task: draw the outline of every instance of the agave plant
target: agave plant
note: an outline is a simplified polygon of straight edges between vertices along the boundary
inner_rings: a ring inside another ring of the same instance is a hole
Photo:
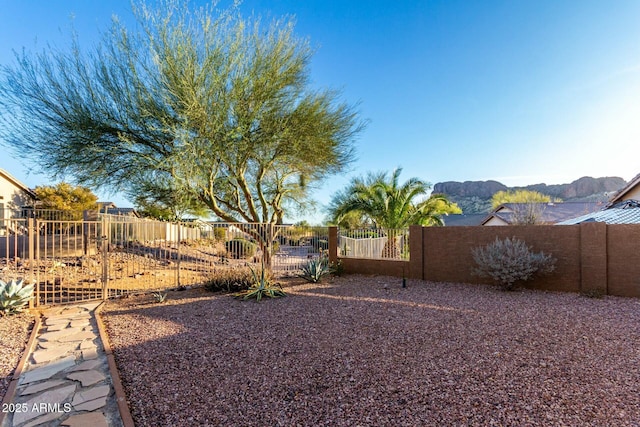
[[[255,298],[258,303],[264,295],[271,298],[284,297],[286,294],[280,284],[271,282],[265,273],[264,264],[262,267],[260,278],[250,266],[250,269],[255,283],[247,289],[234,294],[235,298],[240,298],[244,300]]]
[[[157,292],[155,292],[152,294],[156,303],[162,303],[166,301],[167,293]]]
[[[302,267],[302,273],[297,276],[303,278],[309,282],[314,283],[319,283],[322,279],[322,277],[330,273],[331,269],[328,261],[326,258],[310,259],[307,264]]]
[[[12,280],[7,283],[1,280],[0,281],[0,314],[5,315],[17,313],[21,311],[29,302],[33,296],[34,288],[34,284],[25,285],[23,280],[18,281]]]

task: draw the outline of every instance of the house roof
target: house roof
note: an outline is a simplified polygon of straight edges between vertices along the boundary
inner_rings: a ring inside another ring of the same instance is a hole
[[[38,199],[35,193],[28,187],[10,174],[10,173],[5,170],[0,168],[0,177],[4,177],[5,179],[13,184],[25,192],[31,197],[34,199]]]
[[[534,209],[539,209],[540,215],[539,223],[553,224],[573,218],[577,216],[587,214],[601,210],[604,206],[604,203],[594,202],[561,202],[559,203],[506,203],[499,206],[492,212],[485,217],[481,224],[485,226],[492,218],[497,218],[509,224],[513,224],[517,219],[517,212],[522,209],[529,209],[533,206]]]
[[[558,223],[557,225],[572,225],[587,222],[603,222],[609,224],[640,224],[640,201],[631,199],[621,202],[619,202],[603,210],[563,221]]]
[[[638,174],[628,182],[626,186],[625,186],[617,192],[611,197],[607,206],[611,206],[618,202],[622,201],[625,195],[637,186],[640,182],[640,174]]]
[[[486,216],[486,214],[449,214],[442,217],[445,226],[476,226],[481,225],[482,221]]]
[[[110,215],[128,216],[132,216],[139,217],[139,215],[135,209],[136,208],[120,208],[114,207],[116,208],[108,208],[106,209],[106,213]]]

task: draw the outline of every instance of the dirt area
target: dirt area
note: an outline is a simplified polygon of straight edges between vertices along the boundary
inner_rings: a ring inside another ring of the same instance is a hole
[[[82,255],[82,251],[70,256],[68,250],[62,252],[67,256],[54,256],[57,252],[51,252],[49,258],[43,257],[38,261],[31,262],[20,258],[4,259],[0,260],[2,272],[8,278],[25,278],[38,283],[37,300],[40,305],[55,304],[102,298],[104,286],[103,277],[108,277],[107,296],[111,297],[201,284],[221,269],[250,265],[257,269],[261,269],[259,257],[235,258],[228,256],[223,243],[201,244],[190,242],[178,243],[165,243],[161,245],[114,245],[107,248],[109,252],[98,252],[91,255]],[[299,268],[309,258],[309,249],[305,247],[282,248],[273,257],[274,276],[285,277],[295,274]]]

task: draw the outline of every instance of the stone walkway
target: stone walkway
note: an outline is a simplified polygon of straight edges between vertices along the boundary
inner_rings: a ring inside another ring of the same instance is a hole
[[[43,325],[38,333],[37,342],[21,375],[13,402],[14,406],[4,421],[1,427],[62,426],[95,427],[112,426],[121,427],[123,424],[118,411],[107,361],[99,335],[95,317],[97,302],[79,305],[56,307],[46,310],[43,314]]]

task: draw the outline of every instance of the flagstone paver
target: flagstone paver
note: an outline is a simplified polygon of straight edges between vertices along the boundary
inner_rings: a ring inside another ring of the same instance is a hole
[[[71,416],[65,421],[60,425],[71,427],[85,427],[89,426],[94,427],[108,427],[107,419],[103,413],[92,412],[87,414],[75,415]]]
[[[76,381],[80,381],[83,387],[87,387],[98,383],[105,380],[106,378],[104,374],[98,371],[94,370],[88,370],[86,371],[75,372],[68,375],[67,374],[67,378]]]
[[[92,303],[77,306],[55,307],[43,311],[43,325],[38,333],[37,342],[20,377],[12,403],[24,410],[8,414],[0,427],[70,426],[112,427],[121,427],[123,424],[119,414],[106,359],[95,323],[94,311],[99,303]]]
[[[97,359],[93,359],[95,360],[89,360],[81,363],[72,368],[68,369],[69,372],[73,372],[80,371],[90,370],[98,368],[102,363],[102,361]]]
[[[51,421],[53,421],[59,418],[58,414],[54,412],[52,412],[37,418],[23,425],[22,427],[32,427],[41,426],[45,423]]]
[[[74,405],[74,409],[78,411],[93,411],[102,408],[106,405],[107,401],[107,397],[103,397],[77,405]]]
[[[63,414],[65,410],[64,402],[70,398],[74,393],[76,389],[76,385],[72,384],[61,388],[48,390],[31,398],[24,403],[26,411],[16,412],[13,418],[13,425],[19,425],[47,413],[51,413],[58,412]]]
[[[22,384],[31,383],[51,378],[57,373],[65,369],[74,365],[76,357],[72,355],[52,362],[25,372],[21,378],[19,383]]]
[[[66,383],[70,383],[70,381],[58,380],[47,381],[34,385],[29,386],[21,391],[20,395],[27,395],[37,393],[44,390],[55,387],[59,386]]]

